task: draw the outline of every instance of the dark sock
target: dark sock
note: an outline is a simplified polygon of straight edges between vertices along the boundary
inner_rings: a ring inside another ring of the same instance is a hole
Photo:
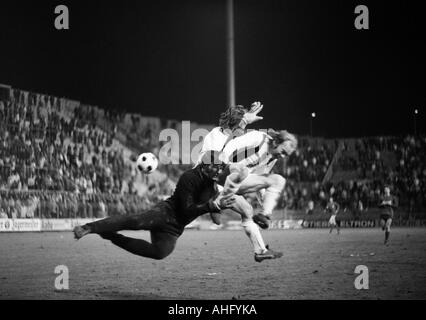
[[[385,241],[388,241],[390,233],[391,232],[387,231],[385,233]]]

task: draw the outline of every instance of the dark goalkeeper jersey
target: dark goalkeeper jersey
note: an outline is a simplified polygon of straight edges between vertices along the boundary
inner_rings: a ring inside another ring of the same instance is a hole
[[[185,171],[179,179],[175,190],[172,196],[164,201],[169,204],[174,212],[177,220],[181,225],[186,225],[198,217],[206,213],[215,212],[220,212],[212,203],[212,199],[218,192],[213,180],[203,175],[199,167]]]

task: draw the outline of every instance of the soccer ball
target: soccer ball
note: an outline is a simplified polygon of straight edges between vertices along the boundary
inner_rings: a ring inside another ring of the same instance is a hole
[[[154,171],[155,171],[158,166],[158,160],[157,158],[154,154],[150,153],[143,153],[138,156],[136,163],[138,170],[139,170],[143,173],[148,174]]]

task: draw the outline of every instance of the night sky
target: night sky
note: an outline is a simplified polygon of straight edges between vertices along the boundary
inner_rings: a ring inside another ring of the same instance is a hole
[[[235,0],[235,46],[237,103],[246,105],[256,100],[264,102],[263,120],[257,127],[284,129],[303,135],[309,133],[309,118],[312,111],[318,113],[313,126],[314,135],[337,137],[404,134],[413,132],[413,116],[415,107],[420,113],[417,122],[418,131],[425,133],[423,125],[426,101],[426,16],[418,1],[315,1],[295,0],[269,1]],[[221,111],[227,107],[226,76],[226,0],[199,1],[22,1],[0,1],[0,82],[17,88],[69,98],[105,108],[116,108],[151,116],[204,123],[215,123]],[[70,30],[59,31],[54,28],[54,7],[59,4],[67,5],[70,12]],[[370,30],[355,30],[354,25],[354,8],[360,4],[368,5],[370,13]]]

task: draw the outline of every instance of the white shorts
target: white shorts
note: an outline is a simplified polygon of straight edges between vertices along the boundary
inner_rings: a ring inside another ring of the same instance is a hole
[[[334,226],[335,224],[336,226],[336,216],[334,215],[332,215],[329,220],[329,224]]]

